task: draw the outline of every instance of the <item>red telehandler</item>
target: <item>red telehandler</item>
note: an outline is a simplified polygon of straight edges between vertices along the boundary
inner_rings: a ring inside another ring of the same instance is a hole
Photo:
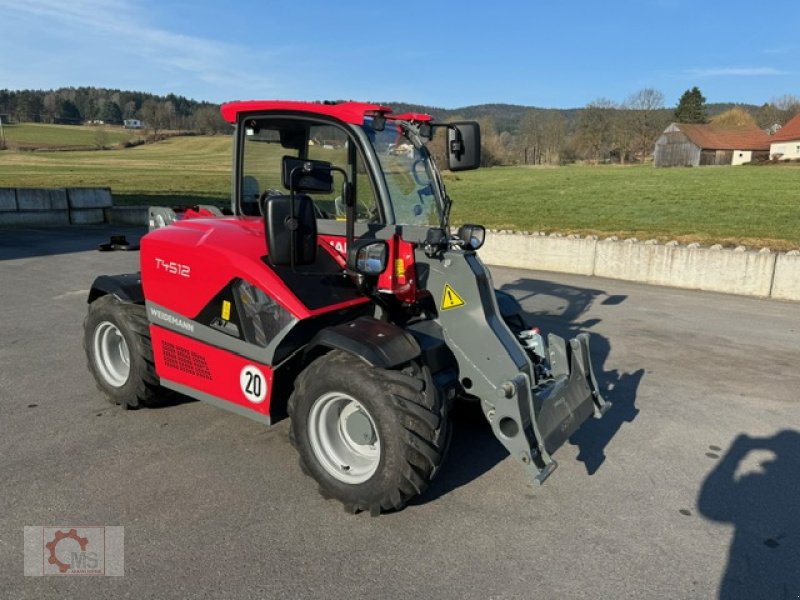
[[[151,231],[141,239],[140,273],[98,277],[91,286],[84,341],[89,367],[101,390],[114,402],[130,409],[147,405],[169,390],[225,408],[268,425],[290,417],[290,437],[304,471],[318,482],[322,495],[338,499],[351,512],[397,510],[425,489],[442,465],[450,437],[449,411],[454,402],[478,401],[495,436],[538,484],[557,467],[551,455],[591,416],[600,417],[610,405],[602,399],[591,366],[587,333],[568,341],[527,327],[518,302],[493,288],[491,276],[477,254],[486,237],[483,226],[465,224],[453,235],[449,225],[450,200],[441,175],[426,145],[438,128],[444,131],[447,168],[453,171],[473,169],[480,165],[480,130],[475,122],[438,124],[427,114],[393,114],[390,108],[376,104],[248,101],[223,104],[222,116],[235,127],[231,216],[200,208],[178,219],[170,209],[151,209]]]

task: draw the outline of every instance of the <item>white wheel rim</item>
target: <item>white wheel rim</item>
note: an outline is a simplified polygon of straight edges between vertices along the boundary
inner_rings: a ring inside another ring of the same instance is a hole
[[[93,340],[95,364],[99,373],[106,382],[113,387],[121,387],[127,382],[130,372],[130,356],[128,346],[118,327],[109,321],[104,321],[95,328]]]
[[[317,460],[326,472],[338,480],[350,484],[358,484],[367,481],[377,470],[380,461],[381,449],[381,441],[373,418],[361,404],[348,394],[337,392],[329,392],[317,398],[310,410],[308,422],[308,430],[311,448]],[[365,444],[353,439],[348,431],[347,419],[360,412],[367,418],[372,429],[373,439],[372,443]]]

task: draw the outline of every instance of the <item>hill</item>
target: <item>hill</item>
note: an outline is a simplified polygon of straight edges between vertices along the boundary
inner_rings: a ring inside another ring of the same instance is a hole
[[[400,102],[381,102],[400,112],[419,112],[432,115],[437,121],[445,121],[457,117],[469,120],[492,119],[498,131],[507,131],[513,134],[518,133],[520,123],[525,115],[532,111],[543,115],[550,114],[559,114],[564,118],[569,129],[574,128],[585,108],[549,108],[499,103],[476,105],[450,109]],[[759,108],[755,105],[731,103],[715,103],[706,105],[709,118],[735,107],[739,107],[752,114],[756,114]],[[669,122],[672,118],[674,107],[668,107],[655,111],[655,115],[662,120]]]

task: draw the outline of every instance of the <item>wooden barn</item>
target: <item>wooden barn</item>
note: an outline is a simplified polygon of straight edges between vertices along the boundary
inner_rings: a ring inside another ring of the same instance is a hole
[[[774,160],[796,160],[800,159],[800,113],[788,122],[771,137],[770,157]]]
[[[672,123],[656,141],[654,156],[654,166],[659,167],[721,165],[740,165],[760,158],[768,159],[770,149],[770,137],[763,131],[755,127],[724,127],[711,124],[686,124]]]

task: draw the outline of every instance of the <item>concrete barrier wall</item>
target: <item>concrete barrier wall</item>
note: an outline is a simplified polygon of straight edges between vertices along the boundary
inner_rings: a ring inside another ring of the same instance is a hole
[[[651,240],[643,242],[633,239],[620,241],[615,238],[600,240],[594,237],[550,235],[489,231],[485,245],[479,252],[486,263],[493,265],[581,274],[659,285],[789,300],[800,301],[800,252],[776,253],[763,249],[755,251],[744,248],[725,249],[720,246],[704,247],[694,244],[685,246],[673,241],[663,245]]]
[[[784,254],[779,254],[776,260],[775,269],[771,293],[771,297],[779,299],[790,300],[800,300],[800,251],[794,251]]]
[[[16,211],[18,210],[16,198],[16,189],[10,188],[0,188],[0,212]]]
[[[0,225],[17,226],[59,226],[73,224],[97,224],[106,222],[104,210],[114,205],[110,188],[61,188],[51,189],[29,188],[0,188]]]

